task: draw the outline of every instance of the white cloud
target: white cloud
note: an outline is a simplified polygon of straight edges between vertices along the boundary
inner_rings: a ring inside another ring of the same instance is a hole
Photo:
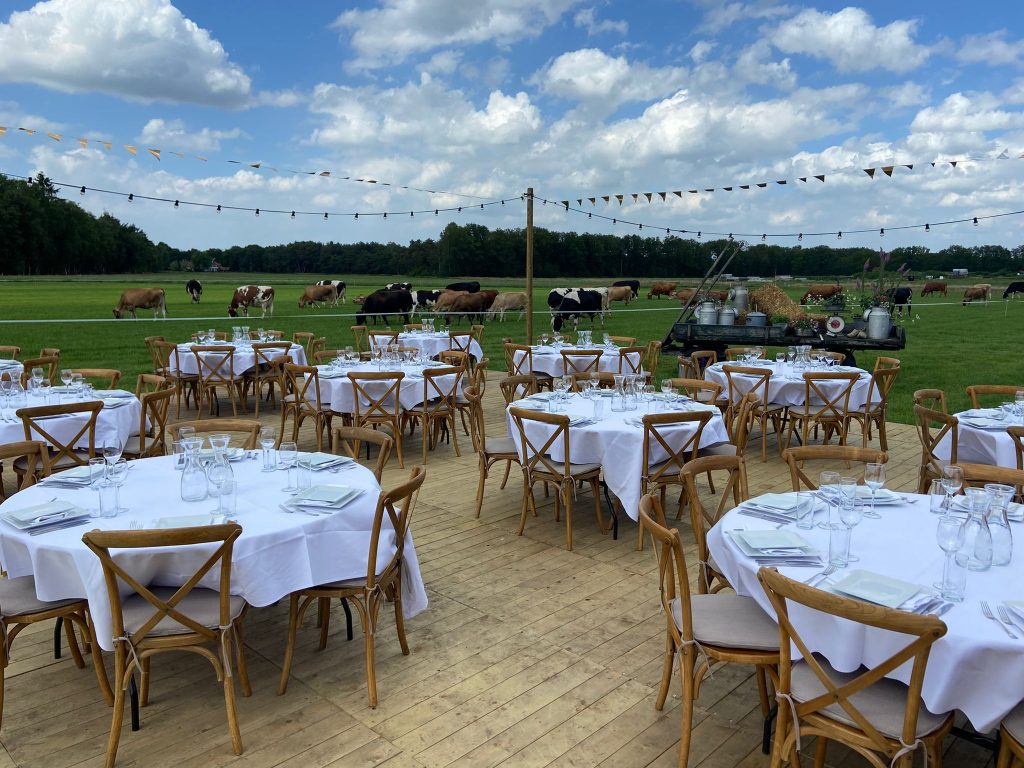
[[[1001,30],[993,33],[967,36],[956,55],[959,60],[969,63],[980,63],[990,65],[1017,65],[1024,61],[1024,38],[1013,41],[1007,39],[1007,30]]]
[[[700,40],[692,46],[687,54],[694,63],[698,64],[704,61],[710,54],[716,45],[714,41]]]
[[[581,10],[576,13],[574,17],[574,23],[576,27],[586,29],[588,36],[592,36],[608,32],[613,32],[622,35],[628,34],[629,26],[625,20],[597,20],[594,8],[590,7]]]
[[[587,48],[562,54],[534,77],[531,82],[539,82],[545,92],[612,110],[620,104],[630,101],[646,101],[671,93],[685,83],[687,76],[686,68],[653,68],[643,63],[631,63],[624,57],[611,57],[599,49]]]
[[[294,89],[286,89],[277,91],[260,91],[255,94],[251,102],[250,106],[268,106],[282,108],[292,107],[304,103],[307,99],[306,95]]]
[[[778,62],[770,60],[771,54],[771,48],[766,41],[761,40],[742,51],[733,67],[733,74],[743,82],[773,86],[780,89],[787,90],[795,87],[797,78],[791,69],[789,59],[784,59]]]
[[[771,0],[750,3],[736,2],[723,2],[719,0],[698,0],[698,4],[707,8],[704,17],[700,26],[700,30],[715,34],[741,21],[749,19],[760,20],[775,18],[790,14],[793,10],[792,6],[777,4]]]
[[[178,150],[200,152],[209,152],[219,150],[222,141],[236,139],[244,135],[240,129],[236,128],[225,131],[204,128],[196,132],[189,132],[181,119],[166,120],[155,118],[148,121],[137,139],[140,144],[163,149],[169,151]]]
[[[902,72],[910,71],[923,64],[930,54],[929,48],[914,43],[917,22],[913,20],[897,20],[885,26],[876,26],[869,15],[860,8],[848,7],[834,14],[808,9],[783,22],[769,34],[769,39],[781,51],[791,54],[802,54],[831,61],[840,72],[861,72],[880,69]]]
[[[209,33],[181,14],[168,0],[45,0],[26,11],[12,13],[8,22],[0,25],[0,81],[30,83],[66,92],[101,92],[133,100],[195,103],[231,108],[244,107],[250,97],[250,78],[236,65],[230,62],[224,48]]]
[[[917,83],[908,81],[896,86],[891,86],[883,89],[882,93],[888,105],[895,108],[901,108],[921,106],[929,101],[931,97],[930,90],[926,87]]]
[[[462,56],[460,52],[452,50],[445,50],[435,54],[426,62],[419,67],[420,71],[434,74],[449,75],[455,72],[461,61]]]
[[[955,93],[946,98],[940,105],[923,109],[915,116],[910,129],[915,132],[952,133],[986,132],[1019,128],[1024,127],[1024,112],[1003,110],[997,97],[987,93],[971,94]]]
[[[519,40],[538,36],[581,0],[473,0],[380,0],[380,7],[370,10],[350,10],[341,14],[334,23],[334,28],[351,33],[349,43],[356,55],[349,65],[357,69],[368,69],[400,63],[412,55],[443,47],[493,42],[499,45],[508,45]]]

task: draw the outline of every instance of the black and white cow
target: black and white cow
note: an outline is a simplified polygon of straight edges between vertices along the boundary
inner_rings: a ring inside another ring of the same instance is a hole
[[[186,291],[190,296],[193,303],[198,303],[201,297],[203,288],[201,282],[195,279],[190,279],[186,285]]]
[[[611,287],[619,287],[626,286],[630,288],[632,292],[632,298],[637,298],[640,286],[640,281],[636,280],[620,280],[613,283]]]
[[[1019,293],[1024,293],[1024,282],[1020,281],[1014,281],[1016,282],[1011,282],[1003,294],[1003,299],[1006,299]]]
[[[890,288],[887,293],[895,311],[902,315],[905,308],[909,316],[912,307],[912,289],[908,287]]]
[[[567,320],[571,319],[576,329],[580,315],[588,315],[593,326],[595,316],[600,317],[603,326],[608,297],[607,289],[572,288],[570,289],[555,289],[548,295],[548,304],[553,314],[552,327],[555,332],[560,332]]]
[[[337,298],[332,304],[336,306],[339,302],[343,304],[345,303],[346,295],[346,282],[341,280],[322,280],[315,283],[315,285],[324,286],[333,286],[337,292]]]
[[[416,290],[413,294],[414,299],[413,314],[419,313],[421,314],[425,311],[429,311],[434,308],[442,291],[438,289],[436,290]]]
[[[378,290],[366,297],[359,312],[356,316],[356,325],[365,325],[367,318],[373,318],[375,325],[377,316],[386,324],[388,315],[402,315],[404,323],[409,323],[413,307],[413,297],[409,290]]]
[[[383,289],[386,291],[403,290],[407,291],[411,293],[412,291],[412,284],[407,282],[402,282],[400,283],[390,283],[385,285]]]
[[[481,287],[479,281],[464,281],[462,282],[455,282],[446,286],[447,290],[458,291],[466,291],[470,293],[474,293],[479,292]]]

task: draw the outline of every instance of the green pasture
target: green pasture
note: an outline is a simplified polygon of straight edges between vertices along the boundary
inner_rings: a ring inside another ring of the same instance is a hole
[[[248,283],[272,285],[276,288],[275,317],[262,322],[257,311],[247,324],[282,330],[289,337],[294,331],[309,331],[326,337],[328,348],[352,344],[351,326],[355,324],[353,298],[404,277],[331,275],[347,281],[349,302],[336,308],[298,309],[297,302],[304,286],[319,277],[232,273],[228,275],[199,275],[205,287],[201,303],[192,305],[184,289],[189,275],[54,277],[0,279],[0,345],[20,345],[22,359],[36,355],[43,346],[62,349],[62,363],[68,367],[115,367],[125,374],[125,386],[132,387],[136,376],[151,367],[143,337],[160,334],[171,340],[184,340],[201,327],[227,330],[241,321],[228,318],[227,309],[234,287]],[[891,404],[891,419],[909,423],[912,415],[911,396],[916,389],[931,387],[946,390],[952,410],[968,406],[964,387],[973,383],[1024,384],[1024,366],[1019,355],[1024,322],[1024,301],[1001,301],[1001,288],[994,290],[992,302],[964,307],[957,301],[963,290],[951,284],[948,297],[919,298],[920,283],[915,284],[914,309],[904,322],[908,347],[897,355],[903,363]],[[618,303],[605,324],[610,334],[636,336],[641,342],[664,338],[679,312],[678,302],[666,298],[647,300],[645,279],[639,300],[626,307]],[[148,310],[139,310],[139,320],[113,320],[112,309],[124,287],[161,286],[168,292],[168,320],[154,320]],[[488,321],[483,345],[493,371],[503,368],[502,337],[524,340],[526,323],[513,316],[502,323]],[[535,334],[550,328],[545,298],[552,286],[580,284],[579,280],[568,278],[555,281],[541,280],[535,283]],[[504,291],[523,289],[522,279],[482,279],[482,285]],[[417,288],[436,288],[457,278],[438,279],[407,278]],[[675,356],[663,355],[658,377],[675,375]],[[784,287],[797,299],[811,281],[796,281]],[[857,364],[870,369],[877,354],[860,352]],[[604,282],[587,279],[589,285],[611,284],[614,278]]]

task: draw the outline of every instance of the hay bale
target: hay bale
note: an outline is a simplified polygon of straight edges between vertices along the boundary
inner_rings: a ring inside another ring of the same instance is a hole
[[[782,289],[775,285],[768,285],[757,289],[750,294],[750,305],[752,310],[760,311],[768,315],[770,320],[776,316],[785,316],[790,324],[808,317],[820,326],[827,320],[827,315],[808,313],[796,302],[787,295]]]

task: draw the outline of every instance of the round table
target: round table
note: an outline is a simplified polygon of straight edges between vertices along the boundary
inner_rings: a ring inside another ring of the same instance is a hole
[[[1020,543],[1024,538],[1024,526],[1013,525],[1018,542],[1011,565],[982,572],[967,572],[966,599],[941,616],[949,631],[932,646],[922,694],[925,705],[932,713],[941,714],[955,709],[963,712],[980,733],[992,729],[1024,696],[1024,640],[1014,640],[982,614],[978,601],[987,600],[994,606],[1009,600],[1024,600],[1024,553]],[[934,535],[938,517],[928,512],[928,496],[902,493],[907,502],[878,508],[881,519],[865,518],[853,529],[851,551],[861,559],[830,577],[835,582],[854,569],[866,570],[928,587],[941,577],[944,555],[936,543]],[[905,644],[908,638],[809,610],[791,602],[790,615],[798,631],[813,651],[823,654],[838,671],[849,672],[879,663]],[[742,527],[749,530],[774,529],[774,523],[742,515],[733,509],[708,532],[708,545],[716,563],[738,594],[752,596],[769,615],[775,617],[767,597],[756,577],[758,565],[722,533]],[[798,532],[827,557],[829,531],[819,528],[798,531],[792,523],[784,529]],[[781,573],[804,582],[822,569],[779,567]],[[890,676],[907,683],[910,668],[904,664]]]
[[[532,372],[547,374],[554,377],[565,375],[565,365],[560,352],[574,350],[599,351],[603,353],[598,364],[600,371],[614,374],[619,373],[619,347],[582,347],[565,345],[558,347],[551,345],[537,345],[532,348]],[[640,353],[632,353],[627,357],[636,368],[638,373],[642,373]],[[516,352],[514,361],[517,367],[524,356],[524,352]],[[635,371],[628,369],[621,372],[630,374]]]
[[[641,495],[641,477],[643,465],[643,415],[673,411],[662,398],[656,398],[650,403],[641,402],[638,410],[619,412],[610,411],[612,398],[601,397],[605,404],[603,417],[596,423],[569,427],[570,456],[573,463],[599,463],[608,489],[619,499],[628,515],[634,520],[638,519],[638,506]],[[703,430],[699,447],[729,442],[729,438],[721,412],[716,408],[684,400],[686,410],[712,412],[712,417]],[[567,400],[565,414],[571,417],[591,417],[594,412],[593,402],[579,394],[573,394]],[[687,424],[678,428],[660,430],[676,451],[691,438],[695,430],[695,425]],[[552,428],[545,424],[529,423],[527,429],[533,443],[541,446],[546,438],[541,430],[550,434]],[[661,445],[651,445],[651,464],[666,460],[667,455]],[[509,433],[521,454],[522,448],[518,431],[509,415]],[[512,406],[535,406],[544,399],[512,402]],[[562,461],[560,441],[550,456],[556,461]]]
[[[255,607],[267,606],[299,589],[338,580],[366,577],[370,536],[380,486],[371,471],[360,465],[335,473],[328,470],[313,473],[313,485],[345,485],[366,490],[341,510],[327,516],[284,512],[278,506],[291,497],[281,490],[286,480],[284,472],[261,472],[261,460],[247,458],[231,463],[239,489],[236,513],[230,517],[244,528],[234,546],[232,566],[232,591]],[[0,559],[11,577],[34,575],[39,599],[87,598],[102,647],[111,650],[111,623],[108,598],[99,559],[82,543],[83,531],[125,529],[134,521],[147,528],[176,525],[178,516],[206,516],[216,508],[217,499],[188,503],[180,501],[180,473],[174,469],[177,456],[134,460],[120,500],[130,511],[112,519],[90,519],[82,526],[33,535],[0,521]],[[114,557],[147,585],[178,586],[199,567],[216,546],[122,551]],[[0,514],[47,501],[55,496],[87,509],[97,507],[97,494],[89,489],[66,490],[42,484],[21,491],[0,505]],[[410,532],[406,542],[402,589],[404,615],[410,618],[426,608],[427,598]],[[378,555],[378,568],[383,567],[395,552],[394,533],[385,514]],[[219,573],[216,569],[199,584],[216,590]]]
[[[451,349],[451,340],[448,332],[434,332],[412,331],[400,333],[398,337],[399,345],[420,350],[429,358],[435,357],[441,352]],[[476,339],[471,339],[469,352],[477,360],[483,359],[483,351]],[[374,338],[371,334],[371,345]]]
[[[170,361],[172,373],[180,373],[184,375],[198,375],[199,371],[195,356],[192,352],[192,346],[227,346],[234,347],[235,351],[233,359],[233,373],[237,376],[253,368],[256,362],[254,353],[251,344],[240,344],[233,342],[217,342],[201,345],[196,343],[178,344],[178,359],[180,363],[180,371],[175,368],[174,356]],[[304,348],[299,344],[291,343],[288,354],[292,362],[299,365],[307,365],[307,360]]]
[[[739,367],[755,367],[771,370],[772,374],[768,384],[768,403],[779,405],[803,407],[806,393],[806,385],[802,376],[798,378],[792,376],[792,368],[787,363],[781,373],[779,364],[772,362],[765,362],[750,364],[735,362],[733,363],[717,363],[705,369],[705,379],[720,385],[724,394],[728,396],[728,380],[722,367],[728,365]],[[830,366],[827,372],[859,373],[860,377],[853,387],[850,395],[849,408],[855,410],[863,408],[867,401],[871,380],[871,374],[863,369],[847,366]],[[754,377],[743,375],[734,376],[734,381],[740,395],[746,394],[757,381]],[[841,382],[818,382],[818,386],[832,398],[844,386]],[[824,368],[809,372],[826,372]]]
[[[132,435],[138,434],[141,414],[141,402],[134,394],[121,390],[98,390],[94,392],[104,404],[97,417],[95,447],[98,451],[105,440],[116,438],[123,443]],[[47,421],[47,429],[58,441],[70,440],[88,420],[88,415],[69,414],[55,417]],[[26,438],[22,421],[16,417],[14,407],[0,410],[0,444],[22,441]],[[30,393],[25,396],[23,405],[17,407],[35,407],[50,404],[65,404],[83,401],[79,395],[69,393],[65,387],[53,387],[49,403]],[[88,441],[86,437],[76,444],[76,448],[88,449]],[[41,439],[39,435],[33,433],[33,439]]]
[[[1017,468],[1016,450],[1012,439],[1005,429],[1009,426],[1013,426],[1017,423],[999,419],[991,419],[990,414],[999,409],[973,409],[955,414],[958,419],[958,433],[957,456],[958,462],[994,465],[1009,468]],[[951,435],[946,435],[936,448],[936,455],[944,459],[949,459]]]
[[[321,404],[337,413],[353,413],[355,408],[353,383],[347,377],[348,372],[370,372],[375,373],[381,370],[375,363],[369,362],[355,365],[338,367],[318,366],[320,373]],[[399,386],[399,403],[404,408],[412,408],[424,401],[425,381],[423,374],[424,366],[417,363],[403,363],[402,365],[382,368],[384,372],[403,372],[405,375]],[[364,381],[360,385],[374,396],[382,395],[391,384],[384,382]],[[449,375],[434,380],[448,395],[454,383],[454,376]],[[433,391],[427,393],[429,399],[437,398],[437,393]],[[428,363],[426,367],[445,367],[437,363]]]

